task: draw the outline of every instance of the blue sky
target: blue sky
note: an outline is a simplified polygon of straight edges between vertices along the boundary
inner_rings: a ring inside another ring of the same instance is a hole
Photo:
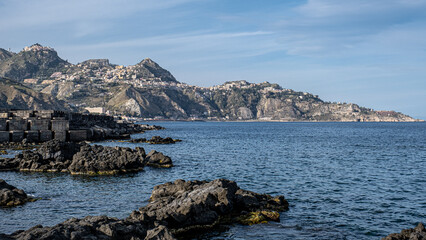
[[[220,84],[226,81],[244,79],[250,82],[260,82],[267,81],[277,83],[284,87],[317,94],[326,101],[351,102],[378,110],[396,110],[426,120],[426,0],[306,0],[269,1],[233,0],[123,0],[75,0],[71,1],[55,0],[0,0],[0,47],[17,51],[36,42],[54,47],[61,57],[75,63],[92,58],[108,58],[114,64],[133,65],[148,56],[173,73],[179,81],[202,86],[210,86]]]

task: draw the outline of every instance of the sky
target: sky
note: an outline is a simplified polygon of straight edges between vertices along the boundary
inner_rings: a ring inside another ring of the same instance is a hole
[[[178,81],[201,86],[211,86],[234,80],[245,80],[256,83],[265,82],[278,83],[284,88],[313,93],[326,101],[354,103],[377,110],[393,110],[426,120],[426,0],[269,0],[265,1],[243,0],[96,0],[0,0],[0,47],[17,52],[35,43],[53,47],[63,59],[75,64],[88,59],[108,58],[112,64],[133,65],[148,57],[155,61],[174,75]]]

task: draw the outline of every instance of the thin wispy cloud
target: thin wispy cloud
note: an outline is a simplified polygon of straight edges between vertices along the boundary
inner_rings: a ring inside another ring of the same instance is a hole
[[[128,0],[124,1],[102,0],[83,0],[69,1],[59,0],[21,1],[3,0],[0,4],[0,34],[7,37],[0,38],[0,47],[18,51],[25,46],[36,42],[54,47],[63,58],[75,63],[91,58],[110,58],[112,63],[128,65],[134,64],[146,57],[150,57],[169,70],[181,81],[205,86],[219,84],[227,80],[244,79],[255,82],[268,81],[280,83],[284,87],[310,91],[330,99],[355,102],[372,107],[386,108],[386,103],[396,95],[405,97],[400,100],[402,106],[414,100],[409,98],[409,92],[426,88],[425,71],[426,57],[426,0],[355,0],[351,1],[331,0],[279,1],[173,0],[158,1],[150,0]],[[423,95],[417,92],[415,101],[418,109],[426,109],[426,90]],[[397,105],[389,105],[389,109],[405,111]],[[369,101],[368,94],[374,95],[374,101]],[[405,82],[406,86],[402,89],[398,82]],[[385,91],[379,87],[387,82]],[[418,115],[426,116],[426,112]]]

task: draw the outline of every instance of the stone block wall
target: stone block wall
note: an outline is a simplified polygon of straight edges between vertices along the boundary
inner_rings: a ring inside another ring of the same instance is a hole
[[[39,131],[25,131],[24,137],[27,139],[27,142],[39,142],[40,140],[39,135],[40,135]]]
[[[60,132],[69,130],[69,121],[67,120],[51,120],[51,130],[55,132],[57,131],[61,131]]]
[[[89,139],[88,134],[88,130],[69,130],[68,132],[69,136],[69,140],[78,142],[79,141],[83,141]]]
[[[0,131],[0,142],[9,142],[10,138],[9,133],[8,131]]]
[[[18,118],[12,118],[14,119],[7,120],[8,128],[9,126],[9,131],[21,130],[22,131],[27,130],[28,126],[27,121],[26,119]]]
[[[5,119],[0,118],[0,131],[6,131],[7,129],[7,120]]]
[[[22,142],[24,138],[24,131],[16,130],[12,131],[10,131],[10,141],[13,142]]]
[[[0,142],[20,142],[25,138],[29,142],[44,142],[53,139],[57,139],[61,141],[80,141],[96,139],[102,139],[109,135],[108,128],[117,128],[117,123],[112,116],[86,114],[74,113],[70,113],[52,110],[40,110],[36,111],[30,110],[0,110]],[[100,129],[98,126],[102,126]]]
[[[40,142],[45,142],[53,139],[53,136],[52,131],[48,130],[40,130],[39,133],[40,135],[39,136]]]
[[[50,119],[31,119],[30,121],[29,119],[30,126],[30,130],[40,131],[43,130],[47,130],[51,129],[50,124]]]

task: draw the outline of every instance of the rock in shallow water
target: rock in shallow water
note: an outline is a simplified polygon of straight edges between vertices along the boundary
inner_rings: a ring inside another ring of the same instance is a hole
[[[0,179],[0,207],[12,207],[24,204],[24,203],[29,202],[35,201],[35,199],[27,196],[27,195],[24,191],[6,183],[7,182],[2,179]]]
[[[158,152],[154,150],[153,150],[149,152],[145,159],[144,164],[151,167],[162,168],[169,168],[173,166],[173,165],[172,161],[170,157],[166,156],[160,152]]]
[[[52,227],[37,226],[25,231],[19,231],[5,237],[13,239],[109,239],[161,239],[168,240],[175,239],[175,236],[184,237],[193,234],[198,231],[204,232],[216,226],[238,222],[241,217],[247,215],[251,212],[264,212],[266,216],[272,211],[275,215],[268,220],[279,221],[279,214],[273,211],[283,211],[288,209],[288,204],[283,196],[273,197],[269,195],[256,193],[240,189],[235,182],[223,179],[218,179],[210,182],[204,181],[187,181],[179,180],[154,187],[149,204],[132,213],[128,218],[122,220],[103,216],[95,217],[91,216],[81,219],[71,219]]]
[[[283,211],[288,209],[288,203],[283,196],[273,197],[269,195],[256,193],[240,189],[235,182],[223,179],[218,179],[210,182],[202,181],[189,181],[177,180],[173,183],[167,183],[154,187],[149,204],[132,213],[128,219],[135,220],[153,222],[158,222],[168,227],[172,233],[180,235],[185,234],[192,230],[208,229],[223,223],[238,222],[238,217],[245,215],[250,212],[263,210],[272,211]]]
[[[135,172],[143,170],[143,161],[146,154],[144,149],[138,147],[134,149],[119,147],[105,147],[96,145],[92,146],[88,145],[84,145],[73,157],[72,161],[68,169],[71,174],[98,175],[122,173],[123,172]]]
[[[411,229],[405,229],[400,232],[402,233],[395,233],[391,234],[384,238],[381,239],[384,240],[426,240],[426,231],[424,226],[423,223],[419,223],[415,228]]]
[[[171,158],[155,151],[151,151],[147,156],[143,148],[137,147],[134,149],[123,147],[107,147],[96,145],[91,146],[86,143],[60,142],[53,140],[42,144],[40,148],[35,151],[25,151],[18,155],[12,159],[0,159],[0,170],[11,170],[41,172],[68,172],[72,174],[95,175],[113,174],[129,172],[135,172],[143,170],[143,166],[163,167],[168,168],[173,166]]]

